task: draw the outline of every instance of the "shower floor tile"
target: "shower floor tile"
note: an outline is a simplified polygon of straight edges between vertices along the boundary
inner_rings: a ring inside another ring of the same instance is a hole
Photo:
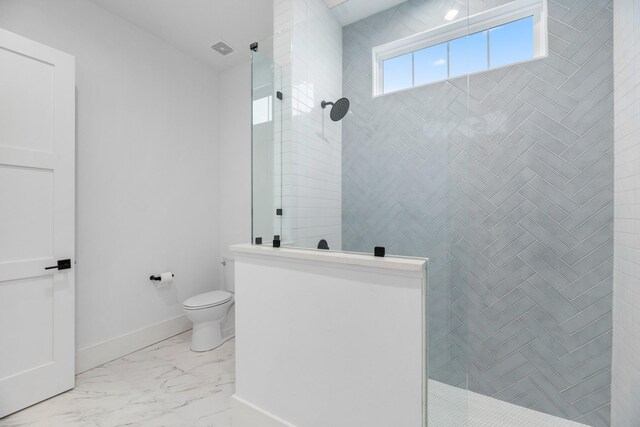
[[[516,426],[529,427],[588,427],[582,424],[529,409],[483,395],[441,383],[437,381],[429,380],[428,387],[428,416],[429,426],[444,427],[458,427],[462,426],[483,427],[512,427]]]

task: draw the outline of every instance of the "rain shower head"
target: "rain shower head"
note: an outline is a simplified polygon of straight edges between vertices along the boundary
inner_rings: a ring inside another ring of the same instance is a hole
[[[334,121],[339,121],[344,118],[348,111],[350,106],[350,102],[347,98],[343,97],[334,102],[321,101],[321,106],[324,110],[328,104],[332,106],[330,113],[330,118]]]

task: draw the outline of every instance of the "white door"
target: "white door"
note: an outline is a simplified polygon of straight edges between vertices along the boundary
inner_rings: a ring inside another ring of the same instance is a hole
[[[72,56],[0,29],[0,417],[11,413],[74,387],[75,341],[74,269],[45,269],[68,259],[72,268],[74,262],[75,156],[75,61]]]

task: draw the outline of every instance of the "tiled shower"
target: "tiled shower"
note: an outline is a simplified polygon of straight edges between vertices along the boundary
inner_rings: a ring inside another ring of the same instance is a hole
[[[365,252],[377,245],[386,246],[389,253],[430,257],[429,296],[429,378],[551,414],[593,425],[608,423],[610,394],[613,221],[613,17],[611,1],[548,1],[549,54],[546,58],[371,99],[371,47],[445,24],[444,12],[460,2],[409,1],[343,28],[343,94],[352,101],[353,112],[343,124],[342,153],[342,249]],[[472,14],[507,2],[474,1]]]
[[[428,257],[428,373],[430,379],[509,403],[589,425],[602,426],[611,424],[614,242],[614,6],[611,0],[551,0],[538,2],[545,7],[546,55],[515,64],[382,94],[376,90],[375,53],[380,46],[441,28],[454,20],[471,22],[476,15],[534,0],[409,0],[345,25],[340,19],[340,5],[328,10],[320,0],[284,0],[275,3],[274,66],[281,71],[285,97],[282,103],[282,133],[273,139],[281,150],[282,192],[276,191],[275,203],[285,207],[282,217],[273,219],[285,245],[315,248],[318,239],[326,238],[331,249],[370,253],[375,246],[385,246],[387,254]],[[328,121],[319,101],[334,100],[342,95],[351,101],[350,113],[339,123]],[[623,287],[628,297],[634,269],[628,263]],[[633,244],[618,250],[627,259],[634,259]],[[620,57],[627,58],[632,42],[627,40]],[[335,93],[335,79],[341,79],[343,93]],[[628,361],[632,343],[619,356]],[[341,49],[334,45],[336,37],[342,37]],[[633,318],[630,308],[621,323]],[[628,11],[626,28],[633,27]]]

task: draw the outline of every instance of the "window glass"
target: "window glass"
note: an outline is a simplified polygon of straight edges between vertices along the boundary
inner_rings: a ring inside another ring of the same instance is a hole
[[[488,69],[487,40],[487,31],[476,33],[450,41],[449,46],[450,77],[455,77],[481,71]]]
[[[447,79],[448,75],[447,56],[447,43],[437,45],[414,52],[414,84],[419,85],[440,80]]]
[[[533,17],[532,16],[496,27],[490,30],[490,66],[493,68],[502,66],[530,59],[534,57],[533,28]]]
[[[383,66],[383,73],[384,77],[383,86],[383,92],[387,93],[411,87],[413,84],[412,53],[407,54],[385,60]]]
[[[546,51],[545,43],[536,44],[536,40],[547,37],[543,6],[543,0],[539,0],[541,11],[527,3],[517,15],[518,19],[513,15],[513,11],[491,10],[470,17],[466,26],[457,21],[392,43],[374,48],[374,95],[384,94],[448,79],[455,78],[534,59],[543,56]],[[469,24],[472,20],[475,33],[467,34]],[[440,44],[431,45],[432,41]],[[400,43],[406,40],[406,44]]]
[[[255,125],[271,121],[272,119],[272,96],[268,96],[266,97],[260,98],[253,101],[253,124]]]

